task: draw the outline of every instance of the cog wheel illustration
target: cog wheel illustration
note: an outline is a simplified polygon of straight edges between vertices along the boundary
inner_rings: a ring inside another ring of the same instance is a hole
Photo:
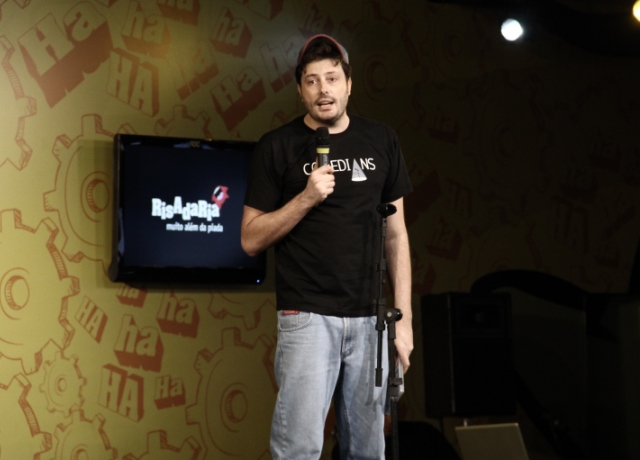
[[[4,36],[0,36],[0,60],[6,79],[6,84],[2,83],[4,79],[0,77],[0,98],[3,102],[3,111],[8,114],[19,114],[17,118],[5,117],[0,125],[0,137],[5,145],[9,145],[8,139],[13,138],[17,147],[13,149],[6,147],[0,151],[0,167],[7,162],[12,163],[18,170],[22,170],[28,163],[32,153],[32,149],[24,139],[26,118],[32,116],[36,113],[36,99],[25,96],[23,88],[17,74],[10,61],[15,49],[8,39]]]
[[[70,342],[75,331],[67,319],[68,297],[75,295],[79,290],[78,278],[68,276],[60,253],[54,243],[59,230],[50,219],[44,219],[35,230],[22,224],[20,211],[14,210],[5,210],[0,213],[0,356],[21,361],[24,372],[28,375],[38,370],[42,361],[42,349],[51,341],[63,350]]]
[[[272,371],[271,354],[275,342],[266,335],[261,336],[253,346],[242,342],[240,330],[233,328],[228,328],[222,331],[222,341],[221,348],[214,352],[204,349],[199,352],[194,366],[200,377],[197,394],[197,401],[186,409],[187,424],[199,424],[201,436],[207,451],[220,452],[227,458],[231,457],[249,460],[258,459],[266,455],[269,442],[268,435],[262,428],[270,423],[272,408],[275,401],[276,386]],[[256,376],[256,369],[262,371]],[[209,454],[212,459],[216,455]]]
[[[123,460],[197,460],[199,454],[201,450],[201,446],[199,442],[192,437],[189,437],[185,440],[180,448],[175,447],[169,444],[167,440],[167,433],[163,430],[159,430],[148,433],[147,437],[148,451],[138,458],[132,454],[128,454],[123,457]]]
[[[480,75],[487,64],[485,60],[491,44],[490,37],[483,33],[476,12],[470,9],[465,15],[449,8],[436,8],[428,26],[430,32],[428,41],[421,46],[425,53],[429,53],[427,57],[432,75],[432,79],[436,80],[439,86],[458,86],[463,80],[475,80],[471,76]],[[469,87],[463,90],[468,91]]]
[[[403,123],[420,121],[424,116],[415,102],[416,94],[420,91],[424,72],[420,64],[415,46],[408,34],[410,19],[403,13],[384,11],[378,2],[365,1],[362,7],[362,19],[357,22],[346,21],[340,25],[337,36],[344,37],[347,49],[358,49],[359,58],[353,69],[353,80],[361,82],[362,90],[354,92],[352,102],[357,111],[365,112],[374,118],[382,120],[393,120],[394,128]],[[380,104],[380,101],[397,101],[392,104]],[[399,37],[391,42],[391,37]]]
[[[111,447],[109,440],[104,430],[105,419],[101,414],[97,414],[93,420],[87,419],[81,409],[74,409],[71,414],[72,420],[68,425],[60,424],[56,427],[54,434],[57,443],[52,455],[47,460],[87,459],[94,460],[111,460],[117,458],[117,450]]]
[[[2,417],[0,417],[0,459],[39,458],[39,454],[50,450],[52,445],[51,435],[40,431],[38,422],[34,412],[27,400],[31,385],[24,375],[18,374],[11,381],[7,387],[0,385],[0,407],[2,407]]]
[[[58,351],[53,361],[46,361],[43,367],[45,372],[44,382],[40,385],[39,389],[45,396],[48,402],[47,409],[51,412],[57,411],[62,413],[66,416],[70,415],[72,408],[77,407],[81,407],[84,401],[82,394],[82,389],[86,384],[86,379],[82,376],[79,368],[77,364],[78,357],[74,355],[69,359],[64,358],[61,351]]]
[[[234,318],[241,318],[244,326],[246,330],[251,330],[256,328],[260,322],[263,309],[272,307],[271,311],[275,311],[275,304],[269,300],[264,301],[264,295],[236,294],[224,294],[218,293],[213,296],[213,299],[208,309],[211,314],[214,318],[222,320],[230,316]]]
[[[213,137],[209,127],[211,120],[210,116],[205,112],[201,112],[194,117],[189,114],[186,106],[182,105],[176,105],[173,109],[173,118],[168,120],[160,118],[155,124],[154,129],[155,135],[163,136],[192,137],[210,139]]]
[[[44,194],[44,207],[47,212],[58,212],[63,232],[66,238],[62,251],[66,258],[73,262],[78,262],[84,257],[97,261],[102,261],[105,272],[111,219],[112,175],[112,157],[111,152],[114,133],[103,129],[101,116],[93,114],[82,116],[82,134],[74,139],[64,135],[58,136],[53,147],[53,153],[60,163],[56,178],[56,188]],[[130,125],[123,125],[119,132],[134,132]]]

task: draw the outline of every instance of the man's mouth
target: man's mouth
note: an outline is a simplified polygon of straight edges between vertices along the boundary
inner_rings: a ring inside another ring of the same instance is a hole
[[[318,106],[322,108],[331,106],[333,103],[333,101],[322,100],[317,103]]]

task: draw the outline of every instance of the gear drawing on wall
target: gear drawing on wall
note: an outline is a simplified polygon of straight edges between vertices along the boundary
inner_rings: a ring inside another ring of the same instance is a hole
[[[228,328],[222,331],[222,347],[214,352],[204,349],[199,352],[196,359],[195,368],[200,376],[196,402],[186,408],[187,424],[199,424],[202,439],[208,451],[221,452],[227,456],[249,460],[262,458],[268,455],[267,450],[269,433],[262,428],[269,425],[273,406],[275,402],[276,385],[272,370],[271,354],[275,344],[268,336],[262,335],[253,346],[241,341],[240,329]],[[270,398],[264,396],[270,392],[274,396]],[[216,458],[216,454],[210,454],[211,458]],[[264,371],[258,375],[257,369]]]
[[[51,449],[52,443],[50,434],[40,432],[38,421],[32,408],[26,399],[31,387],[25,375],[17,374],[6,388],[0,384],[0,407],[2,407],[2,415],[0,419],[0,459],[5,460],[28,458],[40,458],[39,454]]]
[[[24,139],[25,118],[32,116],[37,112],[35,98],[25,96],[23,88],[16,72],[10,62],[11,57],[15,50],[13,46],[5,36],[0,36],[0,58],[6,78],[6,84],[0,84],[0,98],[3,102],[3,112],[7,114],[20,114],[17,118],[6,117],[0,125],[0,139],[5,140],[13,138],[17,147],[10,147],[8,142],[3,142],[3,147],[0,153],[0,167],[8,161],[12,163],[18,170],[22,170],[28,163],[33,151]],[[4,82],[1,77],[0,82]]]
[[[358,61],[353,63],[353,79],[358,85],[351,98],[350,104],[357,110],[366,112],[369,117],[380,120],[393,120],[394,128],[405,122],[415,123],[423,118],[415,103],[415,94],[419,90],[423,77],[415,47],[407,33],[411,20],[402,14],[386,14],[379,3],[374,1],[363,2],[362,19],[356,23],[346,21],[341,24],[336,36],[345,38],[343,43],[348,50],[354,43],[354,53],[358,53]],[[395,101],[391,105],[378,103],[387,100]],[[402,37],[393,42],[389,41],[391,37]],[[406,110],[411,106],[414,110]]]
[[[82,389],[86,384],[86,379],[82,376],[79,368],[77,364],[78,357],[74,355],[70,359],[64,358],[61,351],[57,351],[54,361],[46,361],[43,367],[45,372],[44,380],[39,389],[45,396],[48,402],[47,409],[51,412],[59,411],[68,417],[74,407],[82,407],[84,400],[82,393]]]
[[[175,447],[169,444],[167,440],[167,433],[163,430],[160,430],[147,433],[147,440],[148,448],[146,453],[139,457],[137,457],[130,453],[124,456],[123,460],[189,460],[197,460],[201,449],[200,445],[193,437],[189,437],[185,440],[180,448]]]
[[[469,9],[468,14],[462,15],[452,9],[438,7],[427,27],[430,31],[429,40],[422,45],[427,57],[431,78],[439,87],[466,93],[471,89],[463,85],[462,89],[458,85],[470,77],[481,75],[486,65],[485,58],[491,44],[490,37],[480,29],[480,24],[475,10]]]
[[[62,251],[66,258],[73,262],[78,262],[84,257],[96,261],[102,261],[106,273],[111,227],[111,204],[113,178],[112,153],[114,133],[103,129],[101,116],[93,114],[82,116],[82,134],[74,139],[62,134],[55,141],[53,152],[60,164],[56,177],[55,189],[44,194],[44,209],[49,212],[58,212],[62,229],[66,239]],[[122,125],[118,132],[134,132],[130,125]]]
[[[263,295],[259,295],[255,296],[257,301],[247,302],[246,299],[254,297],[247,294],[238,295],[217,293],[213,295],[213,299],[208,309],[211,315],[216,319],[223,320],[230,316],[234,318],[241,318],[244,326],[246,330],[251,330],[256,328],[260,322],[263,308],[268,308],[270,313],[275,309],[274,304],[269,300],[265,300]]]
[[[42,361],[42,349],[51,341],[61,349],[67,348],[75,331],[67,319],[68,297],[75,295],[79,290],[78,279],[68,275],[61,255],[54,242],[59,231],[50,219],[44,219],[35,230],[22,224],[20,211],[15,210],[5,210],[0,213],[0,357],[20,360],[27,375],[37,371]]]
[[[71,416],[72,420],[69,424],[65,425],[61,423],[56,427],[54,435],[57,443],[55,448],[50,456],[41,458],[48,460],[87,459],[96,460],[112,460],[117,458],[117,450],[111,447],[109,440],[104,430],[105,419],[101,414],[97,414],[92,420],[85,417],[84,413],[81,409],[77,409],[72,412]]]
[[[155,122],[154,133],[159,136],[192,137],[208,139],[212,139],[212,134],[209,129],[211,118],[206,112],[201,112],[195,117],[189,115],[186,105],[176,105],[173,109],[173,118],[166,120],[162,118]]]

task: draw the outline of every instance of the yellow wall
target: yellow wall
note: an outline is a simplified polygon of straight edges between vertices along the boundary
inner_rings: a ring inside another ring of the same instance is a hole
[[[85,448],[88,458],[267,459],[269,422],[276,391],[271,364],[275,341],[273,274],[265,287],[236,290],[138,289],[110,282],[105,272],[111,256],[112,137],[116,132],[250,140],[302,113],[293,75],[296,53],[307,36],[322,32],[334,34],[348,49],[354,65],[354,93],[349,107],[355,112],[389,123],[399,132],[416,191],[407,200],[407,219],[412,241],[415,294],[467,289],[479,276],[501,268],[526,268],[549,272],[592,291],[626,291],[640,226],[637,61],[593,57],[549,35],[520,49],[503,45],[493,30],[495,17],[489,13],[419,1],[149,0],[0,0],[0,408],[0,459],[64,459]],[[400,412],[405,419],[423,419],[420,355],[418,348]]]

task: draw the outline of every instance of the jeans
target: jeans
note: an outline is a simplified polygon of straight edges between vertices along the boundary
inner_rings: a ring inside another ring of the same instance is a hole
[[[375,374],[377,351],[376,317],[342,318],[303,312],[288,315],[278,311],[278,339],[275,362],[275,374],[279,389],[272,422],[271,439],[271,453],[275,460],[296,460],[319,459],[323,446],[325,421],[333,396],[341,459],[384,459],[384,417],[388,369],[387,354],[386,329],[383,335],[382,352],[383,379],[381,387],[375,387]]]

